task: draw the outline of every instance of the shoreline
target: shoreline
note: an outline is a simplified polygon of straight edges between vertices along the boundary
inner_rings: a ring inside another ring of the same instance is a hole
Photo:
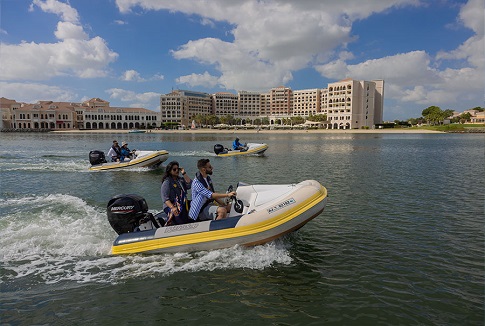
[[[282,129],[278,130],[270,130],[264,129],[260,130],[250,129],[207,129],[174,130],[147,130],[145,134],[155,133],[162,134],[212,134],[216,133],[221,134],[295,134],[304,134],[308,133],[319,134],[437,134],[435,133],[441,134],[446,133],[442,131],[426,130],[427,129],[419,130],[397,129],[354,129],[344,130],[328,129],[292,130],[286,130]],[[106,129],[102,130],[60,130],[50,131],[53,133],[85,133],[89,134],[102,133],[129,133],[129,130],[123,130]]]

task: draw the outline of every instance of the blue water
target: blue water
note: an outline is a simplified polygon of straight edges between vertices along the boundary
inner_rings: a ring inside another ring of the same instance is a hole
[[[485,137],[479,134],[243,134],[238,134],[243,142],[265,142],[270,146],[264,157],[216,157],[211,150],[216,142],[229,146],[234,134],[13,134],[1,133],[0,143],[0,325],[27,325],[95,324],[104,325],[135,324],[157,325],[166,323],[206,325],[248,324],[261,325],[484,325],[485,225],[484,169]],[[329,200],[325,211],[297,232],[268,244],[248,249],[238,247],[204,252],[152,255],[110,256],[110,246],[116,235],[107,222],[105,211],[108,200],[119,193],[137,193],[146,198],[151,212],[161,209],[159,190],[162,171],[141,169],[112,172],[89,172],[88,151],[95,149],[107,151],[113,139],[128,142],[131,149],[167,149],[170,153],[169,161],[176,160],[193,176],[198,159],[208,157],[213,165],[216,190],[222,192],[239,181],[256,184],[294,183],[307,179],[319,180],[328,190]]]

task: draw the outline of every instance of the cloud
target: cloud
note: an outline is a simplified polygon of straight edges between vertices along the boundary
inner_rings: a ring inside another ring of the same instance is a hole
[[[199,17],[202,25],[209,22],[215,26],[225,24],[231,28],[232,40],[209,38],[194,39],[172,50],[171,55],[178,60],[191,60],[199,63],[212,73],[196,73],[179,77],[177,81],[191,86],[212,87],[218,86],[227,89],[265,91],[270,87],[288,83],[293,79],[293,73],[310,67],[328,79],[338,80],[348,77],[361,80],[384,79],[386,99],[393,101],[392,107],[399,108],[404,104],[431,105],[442,103],[460,103],[465,98],[483,102],[478,93],[483,97],[484,49],[484,11],[483,0],[470,0],[461,7],[457,22],[476,33],[454,50],[435,54],[419,49],[403,53],[392,53],[384,57],[358,62],[347,46],[359,37],[353,34],[353,24],[374,15],[406,7],[416,7],[430,5],[419,0],[362,1],[358,0],[330,1],[311,0],[305,1],[279,0],[257,1],[228,1],[224,0],[198,1],[175,0],[169,1],[137,0],[115,0],[120,12],[127,13],[138,10],[164,10]],[[470,87],[467,92],[462,85]],[[457,79],[464,84],[457,85]],[[483,91],[476,92],[481,86]]]
[[[59,87],[36,83],[12,83],[0,82],[1,95],[7,98],[16,100],[17,102],[34,103],[41,100],[47,100],[65,102],[69,102],[78,95],[73,92]]]
[[[104,91],[109,94],[110,98],[118,100],[125,102],[137,102],[146,104],[155,101],[153,100],[159,101],[160,97],[160,93],[150,92],[140,93],[136,93],[132,91],[118,88],[112,88]]]
[[[110,50],[102,37],[90,38],[79,24],[79,17],[77,11],[65,3],[53,0],[40,1],[34,0],[34,4],[47,13],[53,13],[59,15],[63,21],[58,22],[54,35],[60,40],[56,43],[45,43],[25,42],[18,44],[0,44],[0,55],[2,59],[2,65],[0,65],[0,79],[5,81],[34,80],[47,80],[54,77],[69,75],[84,78],[102,77],[107,75],[107,66],[118,58],[118,54]]]
[[[186,84],[190,86],[191,87],[204,86],[208,86],[213,87],[217,86],[219,82],[219,78],[211,75],[206,71],[204,74],[195,74],[195,73],[177,78],[176,81],[179,84]]]
[[[47,13],[52,13],[60,16],[63,21],[74,23],[79,23],[79,16],[77,10],[71,7],[68,3],[64,3],[56,0],[44,0],[46,1],[38,0],[33,0],[33,4],[39,7],[43,11]],[[30,9],[33,10],[33,7]]]
[[[145,79],[141,78],[140,74],[137,71],[133,70],[126,70],[121,77],[121,80],[128,81],[136,81],[138,82],[145,81]]]
[[[206,38],[190,41],[173,50],[172,55],[178,60],[188,59],[213,67],[220,75],[218,82],[223,88],[241,90],[268,90],[268,85],[273,86],[284,84],[292,80],[293,72],[317,64],[322,64],[329,60],[336,49],[341,49],[355,38],[351,34],[352,20],[362,19],[376,12],[380,12],[396,6],[417,5],[419,1],[411,0],[377,1],[365,1],[349,0],[346,6],[320,1],[228,1],[216,0],[208,2],[175,0],[167,2],[144,0],[117,0],[116,3],[121,13],[128,13],[139,8],[146,10],[165,10],[201,16],[201,24],[225,22],[234,28],[231,32],[235,39],[230,42],[212,38]],[[198,74],[183,76],[179,80],[204,81]],[[206,78],[207,84],[199,86],[211,87],[214,83],[215,78]],[[347,57],[353,56],[347,52]]]
[[[142,78],[140,74],[137,71],[133,70],[128,70],[123,73],[123,75],[119,78],[124,81],[129,81],[144,82],[149,80],[152,81],[163,80],[164,76],[161,74],[156,74],[152,76],[152,77],[148,79]]]
[[[57,27],[57,29],[54,34],[58,39],[63,40],[69,39],[82,40],[86,40],[88,39],[88,35],[86,34],[81,26],[74,24],[70,22],[58,22]]]

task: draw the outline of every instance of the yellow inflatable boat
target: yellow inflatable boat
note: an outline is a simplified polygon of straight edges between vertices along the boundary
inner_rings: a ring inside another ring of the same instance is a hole
[[[297,184],[277,185],[257,185],[239,184],[237,188],[237,199],[233,200],[232,207],[228,217],[222,220],[197,222],[179,225],[163,226],[166,216],[163,212],[155,215],[149,214],[145,199],[137,195],[119,195],[114,197],[109,201],[107,209],[108,219],[112,227],[119,234],[112,246],[112,254],[156,253],[210,250],[231,247],[236,245],[251,246],[262,244],[273,240],[298,229],[314,218],[321,214],[325,207],[327,200],[327,189],[315,180],[307,180]]]

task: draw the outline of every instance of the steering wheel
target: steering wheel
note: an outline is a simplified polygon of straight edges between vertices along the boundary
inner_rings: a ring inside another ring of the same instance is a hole
[[[243,204],[242,200],[237,199],[235,196],[231,196],[231,198],[234,202],[234,208],[237,213],[242,213],[244,208],[244,204]],[[233,191],[233,187],[234,186],[230,185],[227,191],[228,193]]]

